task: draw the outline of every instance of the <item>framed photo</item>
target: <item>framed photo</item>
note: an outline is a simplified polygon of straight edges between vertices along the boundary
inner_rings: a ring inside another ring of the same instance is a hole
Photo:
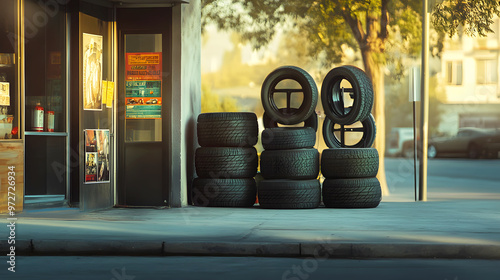
[[[88,129],[84,130],[85,144],[85,183],[105,183],[110,181],[110,131],[107,129]]]
[[[83,34],[83,102],[84,110],[102,111],[102,90],[103,85],[102,80],[102,51],[103,37],[99,35],[95,35],[84,33]]]

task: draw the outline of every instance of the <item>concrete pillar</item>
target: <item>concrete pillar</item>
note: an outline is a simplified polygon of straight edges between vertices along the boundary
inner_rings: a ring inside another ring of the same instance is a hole
[[[172,139],[171,164],[170,168],[172,173],[171,180],[170,205],[174,207],[181,207],[187,205],[194,173],[194,153],[197,146],[196,127],[196,120],[201,108],[201,0],[191,0],[189,4],[176,5],[173,9],[172,24],[172,75],[173,87],[172,123],[171,131]]]

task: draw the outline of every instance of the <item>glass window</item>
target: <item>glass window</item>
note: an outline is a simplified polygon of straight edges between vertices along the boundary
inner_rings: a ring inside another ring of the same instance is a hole
[[[447,83],[450,85],[462,85],[462,72],[463,74],[462,65],[462,61],[451,61],[447,63],[446,75]]]
[[[20,122],[19,115],[19,97],[17,88],[16,73],[15,54],[17,46],[15,41],[11,38],[15,38],[17,33],[16,26],[16,20],[15,15],[17,14],[16,3],[18,1],[8,0],[2,2],[2,17],[0,20],[0,103],[0,139],[20,139],[19,126]]]
[[[17,105],[18,99],[16,94],[14,54],[12,53],[0,53],[0,139],[19,139],[19,134],[18,125],[19,121],[17,109]]]
[[[52,1],[43,1],[27,0],[25,4],[25,27],[26,41],[25,45],[26,61],[25,65],[26,89],[26,131],[45,132],[66,132],[66,126],[66,35],[65,6],[61,5],[52,6]],[[51,11],[50,15],[46,11]]]
[[[25,179],[25,195],[64,195],[67,187],[66,172],[67,163],[66,130],[67,95],[66,86],[66,6],[56,3],[63,1],[43,0],[24,0],[25,44],[25,103],[25,174],[30,174]]]
[[[126,141],[162,141],[162,38],[162,34],[129,34],[125,36],[125,105],[125,132]]]
[[[477,69],[476,76],[477,80],[477,84],[494,84],[497,82],[498,78],[497,64],[497,60],[493,59],[482,59],[476,61]]]

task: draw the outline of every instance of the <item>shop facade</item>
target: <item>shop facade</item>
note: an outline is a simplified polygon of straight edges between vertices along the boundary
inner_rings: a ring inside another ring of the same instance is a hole
[[[8,211],[10,192],[15,198],[16,212],[21,210],[26,198],[47,196],[60,197],[69,205],[86,211],[117,206],[160,206],[181,207],[188,204],[188,194],[194,171],[195,124],[200,108],[200,25],[201,7],[200,0],[132,0],[114,1],[78,0],[2,0],[0,27],[0,159],[1,212]]]

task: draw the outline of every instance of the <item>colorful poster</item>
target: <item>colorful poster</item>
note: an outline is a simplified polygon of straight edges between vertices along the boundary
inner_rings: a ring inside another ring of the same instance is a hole
[[[85,152],[96,152],[97,141],[96,140],[95,130],[86,130],[84,131],[85,141]]]
[[[162,52],[151,52],[149,53],[126,53],[126,80],[162,80]]]
[[[10,106],[10,87],[8,82],[0,82],[0,106]]]
[[[102,44],[103,40],[102,36],[83,33],[83,98],[84,110],[102,110]]]
[[[97,162],[97,182],[104,182],[109,181],[109,165],[110,161],[109,138],[109,130],[97,130],[97,157],[98,155]]]
[[[161,119],[162,103],[162,53],[158,52],[150,53],[127,53],[126,58],[126,94],[125,98],[126,110],[126,119]]]
[[[96,182],[97,180],[97,153],[85,153],[85,181],[86,183],[91,182]]]
[[[85,139],[85,183],[94,183],[109,182],[110,178],[110,141],[109,137],[110,133],[107,129],[89,129],[84,131]]]

